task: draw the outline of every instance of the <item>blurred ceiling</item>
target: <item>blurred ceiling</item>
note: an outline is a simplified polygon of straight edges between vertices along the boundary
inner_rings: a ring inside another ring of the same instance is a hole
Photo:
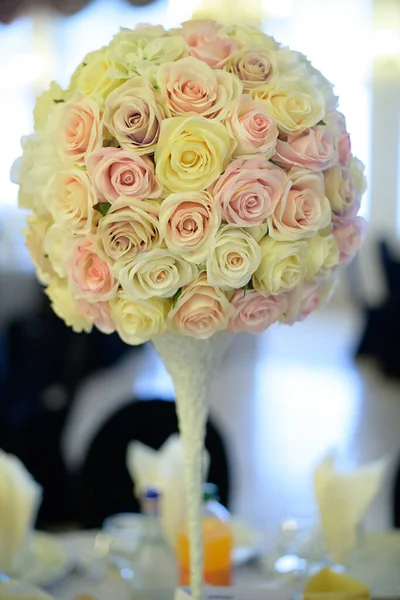
[[[6,24],[10,23],[15,19],[20,16],[35,9],[54,9],[65,15],[69,15],[77,13],[94,0],[0,0],[0,22]],[[152,3],[155,0],[124,0],[129,4],[135,6],[144,6]]]

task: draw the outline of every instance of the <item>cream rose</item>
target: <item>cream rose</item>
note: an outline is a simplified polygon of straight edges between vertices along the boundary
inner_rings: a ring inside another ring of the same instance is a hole
[[[67,262],[66,270],[70,287],[76,298],[82,298],[93,302],[111,300],[115,295],[118,288],[118,283],[114,277],[108,264],[99,255],[91,239],[85,238],[78,238],[71,249],[71,252]]]
[[[106,102],[103,120],[103,124],[124,149],[133,151],[139,154],[148,154],[154,152],[159,137],[161,123],[165,116],[163,110],[156,99],[153,89],[145,77],[135,77],[130,79],[109,95]]]
[[[156,175],[159,182],[166,191],[174,193],[179,191],[186,192],[203,190],[213,183],[226,168],[231,154],[232,142],[226,129],[221,123],[210,120],[200,116],[168,118],[162,122],[160,136],[155,153]]]
[[[251,46],[256,45],[269,50],[275,50],[279,48],[279,46],[273,37],[266,34],[256,27],[249,25],[229,25],[223,29],[228,35],[237,41],[240,46]]]
[[[362,242],[366,229],[366,221],[361,217],[356,217],[354,220],[347,223],[342,224],[338,227],[334,229],[333,233],[339,250],[339,262],[347,264],[353,260]]]
[[[37,270],[37,276],[39,280],[43,285],[47,285],[55,276],[55,272],[44,247],[46,233],[49,231],[50,222],[41,218],[36,215],[34,215],[27,218],[27,225],[23,233],[25,240],[25,244],[31,257],[33,263]]]
[[[71,234],[85,235],[91,232],[98,219],[98,214],[93,207],[98,201],[96,190],[88,173],[78,168],[73,168],[55,173],[44,191],[44,202],[50,211],[56,223],[61,226],[66,228]]]
[[[206,63],[211,67],[216,68],[220,68],[225,65],[233,51],[238,48],[238,43],[233,39],[226,35],[219,24],[215,21],[211,19],[196,19],[182,23],[183,31],[183,36],[188,48],[189,53],[196,58]]]
[[[102,104],[109,94],[124,82],[122,74],[118,72],[117,65],[110,55],[107,48],[101,48],[99,50],[89,53],[76,71],[71,79],[70,92],[80,91],[86,97],[92,97]]]
[[[226,329],[233,309],[223,291],[210,285],[207,281],[207,276],[205,272],[201,272],[195,281],[184,288],[175,305],[170,312],[168,316],[168,328],[177,333],[190,336],[199,339],[206,339],[213,335],[215,332]]]
[[[255,45],[256,46],[247,46],[233,53],[230,57],[225,67],[227,71],[236,76],[243,84],[245,92],[267,83],[277,74],[277,66],[274,52]]]
[[[318,231],[327,227],[331,221],[331,206],[324,192],[324,180],[322,174],[302,169],[292,169],[289,174],[288,183],[285,191],[278,203],[273,214],[268,220],[269,234],[272,238],[283,241],[291,241],[312,236]]]
[[[262,238],[266,235],[267,235],[268,229],[268,222],[266,221],[258,225],[247,227],[246,229],[254,238],[257,242],[260,242]]]
[[[160,219],[160,231],[170,251],[182,255],[188,262],[199,263],[206,259],[211,243],[219,228],[221,220],[212,197],[208,192],[187,192],[189,193],[171,194],[161,203],[159,219]]]
[[[248,227],[261,225],[274,211],[285,189],[287,181],[285,172],[271,163],[263,155],[257,155],[247,160],[235,159],[228,167],[225,172],[210,189],[223,219],[233,225]]]
[[[131,262],[123,264],[115,263],[114,270],[127,297],[134,300],[139,299],[145,300],[153,297],[170,298],[182,287],[190,283],[197,275],[198,271],[196,266],[186,261],[176,254],[172,254],[169,250],[158,248],[137,255]]]
[[[309,280],[314,278],[321,279],[331,276],[332,271],[339,263],[339,259],[340,257],[338,245],[335,238],[331,233],[327,235],[316,235],[308,240],[307,241],[307,250],[305,258],[305,265],[307,272],[307,279]]]
[[[115,299],[111,303],[111,315],[116,325],[117,332],[125,343],[132,345],[139,345],[151,340],[154,336],[162,334],[165,330],[166,326],[166,319],[170,305],[170,301],[157,298],[153,298],[148,300],[138,300],[134,301],[128,298],[124,292],[119,292]]]
[[[186,57],[174,63],[168,63],[161,66],[158,72],[157,79],[160,100],[168,117],[178,116],[185,114],[197,114],[207,118],[221,120],[227,116],[242,93],[242,86],[236,77],[222,70],[214,70],[205,63],[193,57]]]
[[[347,166],[341,165],[337,165],[325,172],[325,191],[331,205],[336,221],[342,221],[353,220],[359,209],[361,201],[361,197],[366,188],[365,178],[363,173],[364,165],[357,159],[352,158]]]
[[[247,284],[258,267],[261,261],[261,251],[260,247],[251,234],[244,229],[229,225],[221,227],[212,243],[206,265],[207,267],[207,279],[210,284],[216,286],[226,289],[234,288],[235,289],[241,288]]]
[[[46,125],[49,115],[54,109],[59,102],[64,103],[68,98],[68,93],[55,82],[51,81],[49,89],[44,91],[38,98],[33,111],[34,119],[34,128],[36,132],[44,129]]]
[[[54,223],[47,230],[44,239],[44,251],[48,258],[55,273],[61,278],[67,277],[66,268],[66,257],[68,256],[71,246],[74,242],[74,237],[66,230],[64,226],[61,226]]]
[[[277,124],[280,131],[289,135],[297,135],[317,124],[324,117],[325,111],[325,102],[322,93],[315,87],[299,80],[294,80],[290,78],[278,78],[265,85],[252,89],[251,94],[253,98],[261,102],[265,102],[270,109],[272,116]]]
[[[155,177],[153,164],[150,158],[140,156],[128,151],[109,147],[100,149],[88,155],[86,163],[88,171],[92,177],[100,198],[111,203],[115,202],[120,196],[131,197],[144,200],[161,197],[161,189]]]
[[[231,136],[236,141],[236,147],[233,152],[233,157],[238,158],[248,158],[254,154],[261,153],[269,157],[274,153],[278,135],[278,130],[266,105],[254,100],[248,95],[244,94],[240,98],[231,112],[224,122]]]
[[[72,328],[74,332],[78,333],[83,332],[89,333],[92,329],[92,322],[87,318],[86,314],[79,309],[77,302],[70,288],[68,286],[67,279],[60,279],[54,278],[45,291],[50,300],[52,308],[56,315],[64,321],[66,325]]]
[[[284,293],[276,296],[265,297],[254,289],[245,291],[241,290],[236,290],[231,300],[231,304],[234,308],[234,312],[229,321],[228,329],[231,333],[246,332],[256,334],[262,333],[271,325],[281,319],[288,307],[288,295]]]
[[[120,197],[111,207],[106,216],[101,219],[98,226],[98,242],[99,250],[109,259],[116,261],[130,261],[139,253],[161,245],[162,241],[159,229],[159,204],[155,201],[145,201],[132,198]]]
[[[80,313],[87,321],[96,326],[98,330],[105,334],[110,334],[115,332],[116,327],[111,315],[110,306],[109,302],[89,302],[85,300],[79,299],[75,301],[77,309]]]
[[[99,104],[94,100],[90,98],[82,98],[78,97],[70,100],[63,105],[58,126],[57,139],[61,159],[66,163],[71,162],[84,167],[86,154],[92,152],[100,142],[99,138],[100,122],[101,114]]]
[[[307,250],[307,244],[305,241],[289,242],[277,241],[269,237],[266,237],[261,240],[260,245],[262,257],[261,262],[252,279],[254,288],[264,296],[277,295],[291,290],[302,282],[306,276],[305,258]]]
[[[323,171],[331,167],[338,162],[338,149],[336,145],[335,132],[333,129],[327,126],[316,126],[303,132],[301,135],[289,135],[277,140],[275,153],[273,160],[281,166],[288,169],[292,167],[297,167],[306,168],[315,171]]]

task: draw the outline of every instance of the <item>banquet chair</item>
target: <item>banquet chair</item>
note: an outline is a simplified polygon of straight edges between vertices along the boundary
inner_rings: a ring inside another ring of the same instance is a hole
[[[158,450],[170,436],[179,431],[174,401],[156,400],[132,402],[119,410],[104,424],[94,437],[77,477],[77,489],[78,521],[83,528],[99,528],[106,517],[121,512],[140,512],[140,506],[133,492],[133,484],[126,466],[126,455],[129,442],[138,441],[154,449]],[[229,501],[230,478],[227,454],[222,436],[215,424],[209,420],[207,424],[205,444],[210,456],[210,466],[208,480],[218,485],[222,504],[228,505]]]

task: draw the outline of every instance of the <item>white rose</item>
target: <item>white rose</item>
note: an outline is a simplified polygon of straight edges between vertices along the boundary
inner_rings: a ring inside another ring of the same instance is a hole
[[[259,266],[261,259],[261,251],[259,246],[253,236],[244,229],[229,225],[226,225],[221,228],[212,244],[207,262],[207,279],[210,284],[216,286],[223,288],[232,288],[237,289],[246,285],[250,280],[252,275]]]
[[[124,292],[120,292],[110,303],[111,309],[111,315],[115,323],[117,332],[125,343],[132,345],[138,345],[146,342],[165,331],[167,315],[171,304],[166,300],[156,298],[134,301],[130,300]]]
[[[186,261],[177,254],[172,254],[169,250],[158,248],[137,255],[131,262],[124,264],[116,263],[114,267],[114,272],[118,277],[120,283],[127,296],[132,299],[140,299],[144,300],[155,297],[165,298],[169,298],[175,295],[178,290],[192,281],[197,275],[198,271],[196,266]]]
[[[261,262],[253,277],[253,285],[255,289],[265,296],[276,295],[290,290],[303,281],[306,275],[305,260],[305,254],[307,250],[307,243],[304,241],[290,242],[276,241],[269,237],[265,237],[260,243],[262,257]]]

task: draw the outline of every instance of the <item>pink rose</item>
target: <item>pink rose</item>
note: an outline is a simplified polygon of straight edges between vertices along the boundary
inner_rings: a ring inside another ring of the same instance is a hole
[[[270,114],[266,105],[251,98],[248,94],[241,96],[230,114],[224,122],[230,134],[236,141],[236,147],[233,154],[233,158],[247,158],[254,154],[261,153],[268,156],[272,156],[277,141],[278,133],[277,127]]]
[[[257,155],[250,159],[246,160],[235,159],[228,167],[223,175],[213,185],[210,190],[222,216],[228,223],[239,226],[252,226],[259,225],[268,217],[272,215],[284,191],[287,179],[284,171],[271,163],[262,155]]]
[[[210,66],[214,68],[221,68],[226,64],[230,56],[238,47],[238,43],[222,32],[217,22],[211,19],[197,19],[182,23],[183,35],[188,48],[189,53],[196,58],[207,63]]]
[[[232,306],[221,289],[208,285],[206,272],[204,271],[199,275],[195,281],[184,287],[182,292],[177,301],[175,306],[168,315],[169,327],[174,332],[200,339],[204,339],[208,338],[216,332],[227,328],[228,322],[233,310]]]
[[[283,167],[289,169],[292,167],[301,167],[316,171],[323,171],[329,168],[333,165],[338,162],[338,151],[335,145],[335,137],[334,132],[329,126],[317,126],[308,129],[299,135],[289,135],[277,140],[276,146],[276,150],[273,160]]]
[[[115,324],[111,316],[110,307],[108,302],[90,302],[80,299],[76,301],[77,309],[86,320],[95,325],[103,334],[112,334],[116,329]]]
[[[293,241],[312,236],[329,225],[331,221],[331,207],[324,191],[324,179],[322,174],[303,169],[292,169],[289,174],[289,179],[285,192],[279,201],[273,214],[268,220],[269,228],[269,235],[276,240],[285,241]]]
[[[339,162],[344,165],[348,165],[351,155],[351,143],[350,136],[346,129],[346,123],[344,115],[335,109],[334,111],[329,112],[326,116],[326,121],[333,126],[336,130],[337,145],[339,157]]]
[[[231,333],[246,332],[257,334],[263,332],[272,324],[279,320],[287,308],[288,300],[287,294],[264,297],[255,290],[249,290],[245,292],[242,290],[236,290],[231,300],[235,313],[230,317],[228,328]]]
[[[357,217],[352,221],[342,224],[334,229],[333,233],[335,237],[340,253],[340,263],[348,264],[353,260],[360,246],[365,234],[366,226],[365,220],[361,217]]]
[[[67,102],[63,108],[59,129],[57,133],[59,141],[61,158],[66,162],[72,162],[80,166],[84,166],[86,153],[93,151],[99,142],[100,118],[101,117],[99,105],[96,101],[90,98],[85,98],[81,100],[74,99]]]
[[[291,325],[306,318],[309,314],[315,310],[329,298],[334,287],[335,281],[331,278],[320,282],[313,282],[302,284],[293,289],[287,296],[288,301],[287,308],[280,320],[283,323]]]
[[[77,298],[82,298],[91,301],[106,301],[112,299],[115,295],[118,288],[118,284],[111,272],[109,265],[98,254],[94,245],[90,239],[86,238],[80,238],[76,243],[71,254],[67,271],[70,288],[75,294]]]
[[[142,157],[132,152],[115,148],[107,147],[96,151],[87,157],[87,168],[93,179],[101,200],[105,200],[112,203],[122,196],[139,198],[137,199],[158,198],[161,194],[161,189],[156,180],[152,161],[146,157]]]
[[[246,91],[248,91],[254,88],[268,83],[276,72],[276,65],[275,52],[266,50],[266,49],[256,45],[252,45],[239,50],[231,55],[225,68],[241,80]]]

